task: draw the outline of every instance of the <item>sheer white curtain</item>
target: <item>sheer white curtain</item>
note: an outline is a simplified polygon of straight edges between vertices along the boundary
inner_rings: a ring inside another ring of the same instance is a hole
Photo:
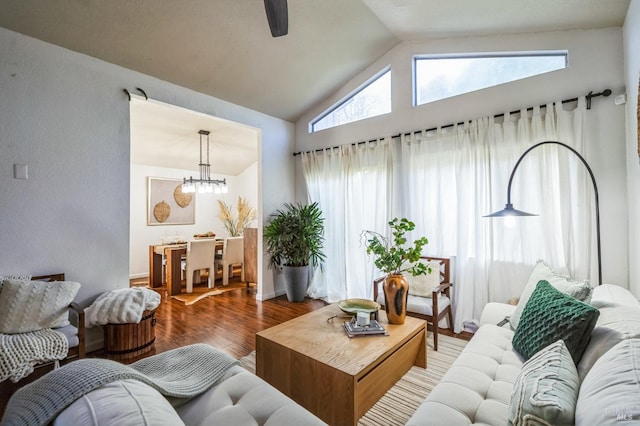
[[[325,150],[320,153],[314,152],[302,154],[302,164],[310,200],[318,202],[325,219],[325,243],[324,250],[327,258],[323,269],[315,271],[309,291],[310,296],[325,299],[332,302],[347,298],[372,298],[372,283],[375,274],[373,265],[360,238],[361,232],[366,229],[383,230],[388,217],[388,195],[391,182],[391,146],[387,139],[383,140]]]
[[[416,223],[415,235],[425,235],[431,240],[425,251],[433,255],[456,256],[454,278],[455,330],[460,331],[464,321],[479,318],[482,309],[488,301],[505,301],[520,294],[532,267],[538,259],[543,259],[555,268],[579,278],[596,277],[592,232],[594,222],[593,189],[585,168],[573,153],[561,146],[545,145],[532,150],[519,166],[513,180],[511,201],[517,209],[539,214],[539,216],[517,218],[514,228],[506,228],[504,219],[482,217],[505,206],[509,176],[517,160],[524,151],[536,143],[549,140],[562,142],[574,148],[584,156],[582,122],[585,109],[583,98],[575,110],[565,111],[560,102],[514,115],[506,115],[502,124],[492,117],[479,119],[449,128],[403,137],[397,150],[397,172],[393,215],[409,217]]]
[[[519,156],[535,143],[550,140],[566,143],[584,156],[583,120],[586,102],[581,98],[574,110],[564,110],[561,102],[517,114],[506,114],[502,123],[491,117],[473,120],[462,125],[404,136],[391,144],[382,141],[303,155],[302,162],[310,199],[319,203],[326,217],[327,259],[324,272],[315,275],[311,290],[312,295],[333,301],[348,297],[372,297],[371,280],[377,274],[360,241],[360,233],[364,228],[385,232],[387,222],[394,217],[406,217],[416,223],[416,229],[410,237],[426,236],[429,240],[425,254],[455,257],[454,280],[455,330],[460,331],[465,321],[479,318],[482,309],[488,301],[505,301],[520,294],[532,267],[538,259],[543,259],[556,269],[580,279],[597,276],[596,271],[593,190],[588,173],[577,157],[563,146],[544,145],[530,152],[517,169],[512,186],[512,202],[516,208],[540,215],[536,217],[518,218],[514,228],[506,228],[503,219],[482,217],[505,206],[509,176]]]

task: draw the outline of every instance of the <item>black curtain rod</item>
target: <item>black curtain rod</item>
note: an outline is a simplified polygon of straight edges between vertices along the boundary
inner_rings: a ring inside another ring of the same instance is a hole
[[[589,111],[591,108],[591,98],[602,96],[607,97],[611,95],[612,91],[610,89],[606,89],[598,93],[589,92],[586,96],[586,107]],[[391,139],[398,138],[403,134],[406,136],[423,132],[436,131],[438,127],[397,134],[390,137]],[[384,136],[383,138],[369,140],[352,143],[347,145],[355,146],[369,142],[374,142],[380,140],[384,140]],[[333,146],[335,147],[318,149],[307,151],[304,153],[321,152],[330,149],[340,148],[340,146]],[[439,126],[439,128],[448,128],[457,125],[463,125],[465,122],[457,122],[459,123]],[[574,102],[578,101],[578,97],[569,99],[561,100],[562,104]],[[503,113],[492,116],[495,118],[505,117]],[[521,110],[514,110],[508,114],[516,114],[521,112]],[[301,152],[293,152],[294,157],[303,153]],[[535,107],[528,107],[526,111],[532,111]],[[545,108],[547,105],[540,105],[539,108]]]

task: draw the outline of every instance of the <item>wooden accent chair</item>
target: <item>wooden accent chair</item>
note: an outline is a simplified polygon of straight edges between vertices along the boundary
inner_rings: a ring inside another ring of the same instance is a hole
[[[435,261],[440,263],[439,271],[432,271],[432,273],[439,273],[440,277],[440,284],[432,290],[430,297],[426,297],[409,294],[407,304],[407,314],[411,316],[423,319],[432,326],[434,343],[434,350],[438,351],[439,322],[446,317],[451,330],[453,326],[451,288],[453,284],[451,282],[451,258],[429,257],[424,256],[420,258],[429,261]],[[382,290],[382,283],[386,277],[380,277],[373,281],[374,300],[384,307],[385,304],[384,294]]]
[[[61,364],[77,358],[78,359],[85,358],[86,353],[85,338],[85,316],[84,311],[76,302],[71,302],[68,308],[71,325],[54,329],[63,333],[69,342],[69,349],[66,358],[60,361]],[[25,385],[34,381],[53,369],[56,364],[53,362],[46,362],[34,366],[34,372],[15,383],[8,379],[0,383],[0,418],[4,410],[9,399],[14,392]],[[65,281],[65,275],[63,273],[31,277],[33,281],[42,281],[46,282],[57,281]]]

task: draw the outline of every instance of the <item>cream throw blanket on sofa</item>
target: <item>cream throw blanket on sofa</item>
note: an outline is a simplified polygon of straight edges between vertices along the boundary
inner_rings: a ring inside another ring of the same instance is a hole
[[[19,389],[9,400],[1,425],[47,425],[69,405],[82,396],[108,383],[123,379],[133,379],[138,380],[156,389],[172,402],[179,404],[182,400],[194,397],[204,392],[221,380],[228,369],[240,362],[207,344],[194,344],[169,351],[143,359],[127,366],[114,361],[102,359],[82,359],[68,364]]]
[[[43,329],[38,331],[16,334],[0,334],[0,378],[0,382],[10,379],[14,382],[16,382],[32,373],[35,365],[47,362],[61,360],[67,356],[68,350],[68,341],[64,334],[50,329]]]

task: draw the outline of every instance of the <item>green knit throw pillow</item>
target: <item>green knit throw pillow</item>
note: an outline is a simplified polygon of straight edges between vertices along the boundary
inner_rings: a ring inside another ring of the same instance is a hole
[[[575,364],[577,365],[585,350],[599,315],[598,309],[559,291],[546,281],[540,280],[525,307],[519,323],[512,340],[512,345],[524,358],[528,359],[545,347],[560,339],[564,340],[566,346]]]

